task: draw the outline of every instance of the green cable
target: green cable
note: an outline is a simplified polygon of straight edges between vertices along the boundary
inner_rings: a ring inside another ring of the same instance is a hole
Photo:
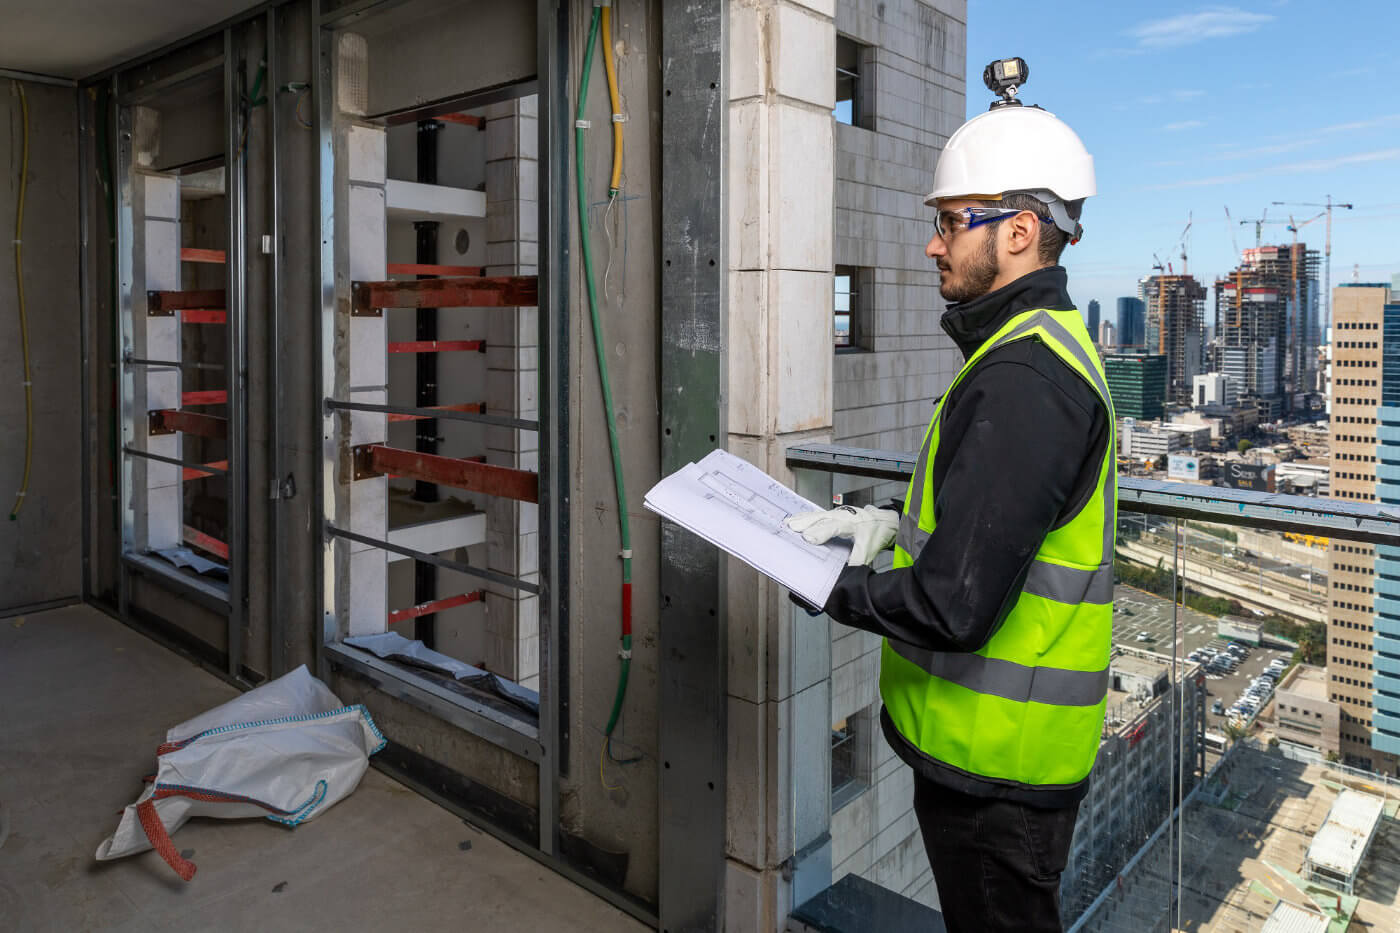
[[[594,50],[600,26],[601,8],[594,6],[581,77],[575,129],[577,190],[580,243],[590,315],[598,364],[617,495],[622,555],[622,583],[628,594],[626,601],[630,604],[631,556],[630,529],[619,439],[617,431],[601,320],[598,305],[588,229],[584,155],[584,126],[589,83]],[[632,640],[628,609],[624,609],[624,628],[619,675],[612,709],[604,732],[611,758],[611,738],[620,717],[629,678]]]

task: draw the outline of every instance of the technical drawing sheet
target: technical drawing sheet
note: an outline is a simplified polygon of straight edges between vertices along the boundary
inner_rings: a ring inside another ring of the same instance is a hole
[[[817,606],[823,606],[850,554],[851,541],[837,538],[825,545],[812,545],[782,523],[788,516],[822,508],[793,492],[758,468],[724,450],[716,450],[697,463],[690,464],[658,483],[645,495],[644,506],[696,534],[753,567]]]

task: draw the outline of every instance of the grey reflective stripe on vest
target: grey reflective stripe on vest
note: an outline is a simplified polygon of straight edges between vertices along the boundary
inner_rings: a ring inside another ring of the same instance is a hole
[[[1113,567],[1111,562],[1091,570],[1084,570],[1035,559],[1032,563],[1023,587],[1024,592],[1066,604],[1107,604],[1113,601]]]
[[[896,545],[910,555],[911,559],[916,558],[931,536],[930,532],[925,531],[919,527],[917,518],[914,514],[906,513],[901,518],[896,537]]]
[[[895,543],[913,558],[922,548],[931,534],[918,527],[918,516],[922,514],[922,504],[928,460],[935,431],[931,427],[926,433],[926,437],[917,459],[911,485],[911,494],[898,528]]]
[[[1108,667],[1098,671],[1079,671],[1047,667],[1030,667],[1001,659],[989,658],[976,654],[938,652],[920,648],[889,638],[890,647],[899,655],[931,675],[982,694],[993,695],[1017,702],[1035,702],[1049,705],[1073,707],[1095,706],[1105,699],[1109,681]]]

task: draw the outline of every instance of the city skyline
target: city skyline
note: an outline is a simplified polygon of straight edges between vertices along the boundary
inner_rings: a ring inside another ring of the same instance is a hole
[[[1099,194],[1085,205],[1085,239],[1065,252],[1072,296],[1082,310],[1092,298],[1111,308],[1118,297],[1136,295],[1136,279],[1153,272],[1154,254],[1180,274],[1180,237],[1191,216],[1187,271],[1208,287],[1235,266],[1239,250],[1256,245],[1254,225],[1238,223],[1268,214],[1261,241],[1264,245],[1292,245],[1292,235],[1285,228],[1290,212],[1301,225],[1321,209],[1274,205],[1270,202],[1355,202],[1355,210],[1334,212],[1331,285],[1349,283],[1356,263],[1360,281],[1389,281],[1400,269],[1400,117],[1400,106],[1380,106],[1357,89],[1384,78],[1370,36],[1395,34],[1400,18],[1394,4],[1372,0],[1349,3],[1346,16],[1322,16],[1316,7],[1271,0],[1225,6],[1185,5],[1164,9],[1126,5],[1076,8],[1010,0],[995,18],[977,15],[978,5],[970,5],[966,70],[968,116],[984,111],[990,98],[981,81],[982,69],[993,59],[1021,54],[1031,67],[1022,98],[1056,113],[1077,131],[1096,160]],[[1298,241],[1321,251],[1325,235],[1325,217],[1301,227]],[[1078,55],[1036,54],[1037,49],[1080,49]],[[1309,67],[1264,67],[1274,61],[1309,62]]]

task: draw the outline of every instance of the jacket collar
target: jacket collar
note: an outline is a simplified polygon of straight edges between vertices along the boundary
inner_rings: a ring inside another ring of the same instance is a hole
[[[1032,309],[1073,310],[1075,306],[1067,293],[1067,273],[1063,267],[1053,266],[1035,270],[998,289],[967,302],[951,305],[942,316],[941,323],[944,330],[956,343],[966,359],[1013,316]]]

